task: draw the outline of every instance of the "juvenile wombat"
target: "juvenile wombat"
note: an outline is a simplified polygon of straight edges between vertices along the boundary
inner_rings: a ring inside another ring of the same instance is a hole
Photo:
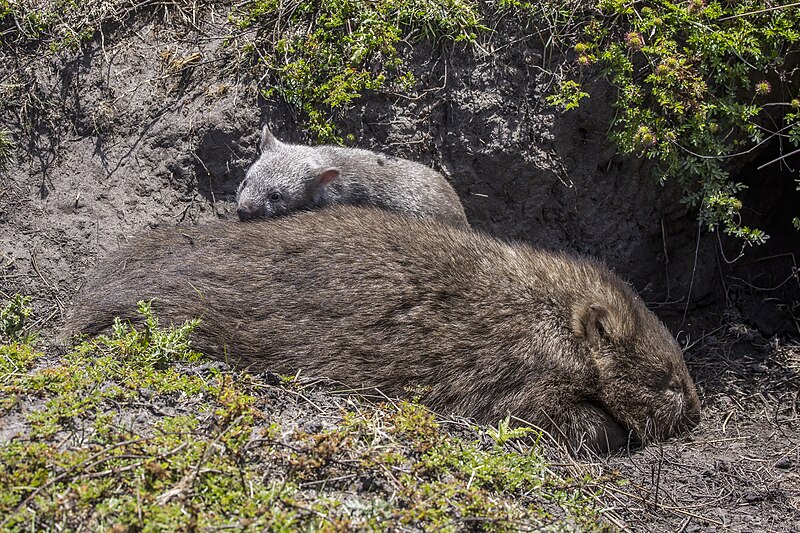
[[[306,210],[331,204],[369,205],[423,217],[434,217],[444,222],[464,227],[468,226],[463,207],[455,191],[442,174],[419,163],[366,150],[325,145],[316,147],[283,143],[275,138],[266,125],[262,131],[259,159],[249,168],[237,192],[237,214],[241,220],[281,215],[298,210]]]
[[[558,435],[577,449],[584,445],[596,450],[613,450],[633,441],[661,440],[697,424],[700,404],[677,342],[630,288],[604,266],[588,259],[502,242],[479,233],[423,219],[378,210],[344,206],[238,226],[224,224],[185,228],[161,228],[135,238],[100,265],[75,299],[65,331],[95,334],[110,327],[115,316],[134,319],[137,299],[154,299],[153,310],[167,323],[199,317],[203,321],[193,337],[194,349],[242,366],[335,379],[351,387],[376,386],[389,395],[404,395],[404,387],[422,385],[423,401],[435,409],[474,417],[489,424],[511,413]]]

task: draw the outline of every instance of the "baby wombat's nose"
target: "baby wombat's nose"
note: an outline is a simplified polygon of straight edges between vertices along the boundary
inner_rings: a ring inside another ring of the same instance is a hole
[[[245,221],[260,217],[264,215],[263,207],[259,206],[255,206],[251,201],[245,201],[237,206],[237,214],[240,220],[241,221]]]

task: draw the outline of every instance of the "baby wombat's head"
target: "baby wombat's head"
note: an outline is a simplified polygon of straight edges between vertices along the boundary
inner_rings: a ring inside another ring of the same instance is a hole
[[[595,293],[578,303],[573,311],[573,333],[585,341],[598,373],[598,398],[601,408],[625,428],[635,440],[645,443],[651,441],[662,440],[695,427],[700,420],[700,402],[677,342],[661,321],[645,307],[641,299],[626,287],[598,287]],[[589,443],[595,449],[605,449],[604,443]]]
[[[260,147],[261,154],[257,161],[249,168],[237,192],[237,214],[242,221],[258,218],[277,216],[314,206],[327,185],[340,175],[339,169],[324,164],[318,160],[317,151],[312,147],[282,143],[274,137],[266,125],[262,131]]]

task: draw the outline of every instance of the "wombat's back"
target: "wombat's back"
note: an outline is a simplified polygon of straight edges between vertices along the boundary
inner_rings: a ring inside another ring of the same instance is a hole
[[[409,385],[428,387],[423,399],[432,406],[490,422],[511,413],[547,428],[555,424],[571,443],[584,435],[595,449],[622,445],[630,430],[638,439],[663,438],[695,423],[700,410],[695,391],[674,339],[628,287],[604,267],[592,261],[501,242],[476,232],[383,211],[344,206],[256,223],[161,229],[139,236],[104,261],[88,279],[68,317],[66,331],[96,333],[110,327],[115,316],[132,319],[137,300],[154,299],[153,309],[162,320],[178,322],[198,317],[203,321],[193,337],[193,346],[201,352],[252,368],[329,377],[353,387],[376,386],[388,394],[401,395]]]
[[[343,204],[373,206],[423,217],[428,217],[462,228],[469,227],[462,203],[453,187],[441,173],[421,163],[364,149],[329,146],[321,146],[316,149],[322,155],[322,159],[341,169],[341,177],[329,187],[326,204]]]
[[[442,313],[427,317],[428,321],[461,312],[461,307],[448,308],[456,298],[481,307],[491,305],[493,292],[510,289],[506,282],[511,279],[519,291],[514,255],[505,244],[472,231],[457,229],[432,221],[371,209],[337,206],[322,210],[244,224],[219,223],[189,227],[162,227],[140,235],[102,261],[97,270],[89,276],[67,318],[66,329],[93,334],[108,328],[116,316],[133,319],[137,300],[155,299],[154,308],[162,317],[179,321],[192,317],[224,317],[231,320],[235,337],[222,332],[230,354],[258,365],[274,344],[276,332],[244,339],[246,329],[237,326],[268,319],[274,329],[284,317],[296,345],[325,333],[328,323],[351,322],[368,325],[377,319],[412,324],[415,310],[440,306]],[[551,270],[546,263],[559,262],[556,255],[542,254],[527,261],[541,262],[540,268],[529,269],[524,284],[534,288]],[[200,332],[203,349],[219,355],[222,341]],[[520,295],[528,301],[536,290]],[[303,317],[312,314],[317,318],[312,321]]]

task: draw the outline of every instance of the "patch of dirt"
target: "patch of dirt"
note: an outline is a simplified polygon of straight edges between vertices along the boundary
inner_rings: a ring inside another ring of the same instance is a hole
[[[544,99],[552,77],[541,69],[542,47],[505,21],[482,47],[487,51],[426,49],[424,45],[411,52],[413,70],[420,84],[413,98],[368,94],[340,121],[343,131],[356,135],[357,145],[420,161],[443,171],[453,182],[475,227],[498,236],[599,256],[629,280],[690,346],[686,359],[703,396],[703,423],[687,438],[591,463],[598,472],[618,471],[629,483],[599,495],[627,527],[640,531],[799,530],[800,526],[800,431],[798,424],[800,361],[797,264],[782,269],[788,277],[777,300],[737,275],[726,262],[719,236],[700,232],[693,215],[678,201],[681,192],[650,178],[648,164],[618,155],[606,136],[612,113],[610,88],[600,81],[580,111],[562,115],[547,106]],[[5,97],[15,104],[0,119],[18,146],[15,166],[0,177],[0,297],[20,292],[33,296],[37,320],[32,327],[50,339],[70,299],[97,258],[143,228],[160,224],[191,224],[217,218],[231,218],[234,191],[256,153],[258,126],[268,122],[279,139],[304,142],[290,108],[280,102],[261,100],[256,81],[238,69],[242,36],[233,35],[223,12],[195,22],[201,30],[141,19],[91,42],[81,52],[18,57],[3,49],[0,65]],[[770,251],[797,259],[797,241],[790,238],[785,247]],[[770,313],[780,311],[780,328]]]
[[[693,338],[686,354],[687,363],[699,389],[704,409],[701,422],[688,438],[652,446],[603,461],[603,470],[616,470],[631,483],[608,491],[604,494],[619,504],[617,509],[631,527],[645,531],[795,531],[800,529],[800,369],[800,342],[781,343],[775,338],[768,340],[742,322],[739,316],[726,315],[719,318],[721,324]]]

